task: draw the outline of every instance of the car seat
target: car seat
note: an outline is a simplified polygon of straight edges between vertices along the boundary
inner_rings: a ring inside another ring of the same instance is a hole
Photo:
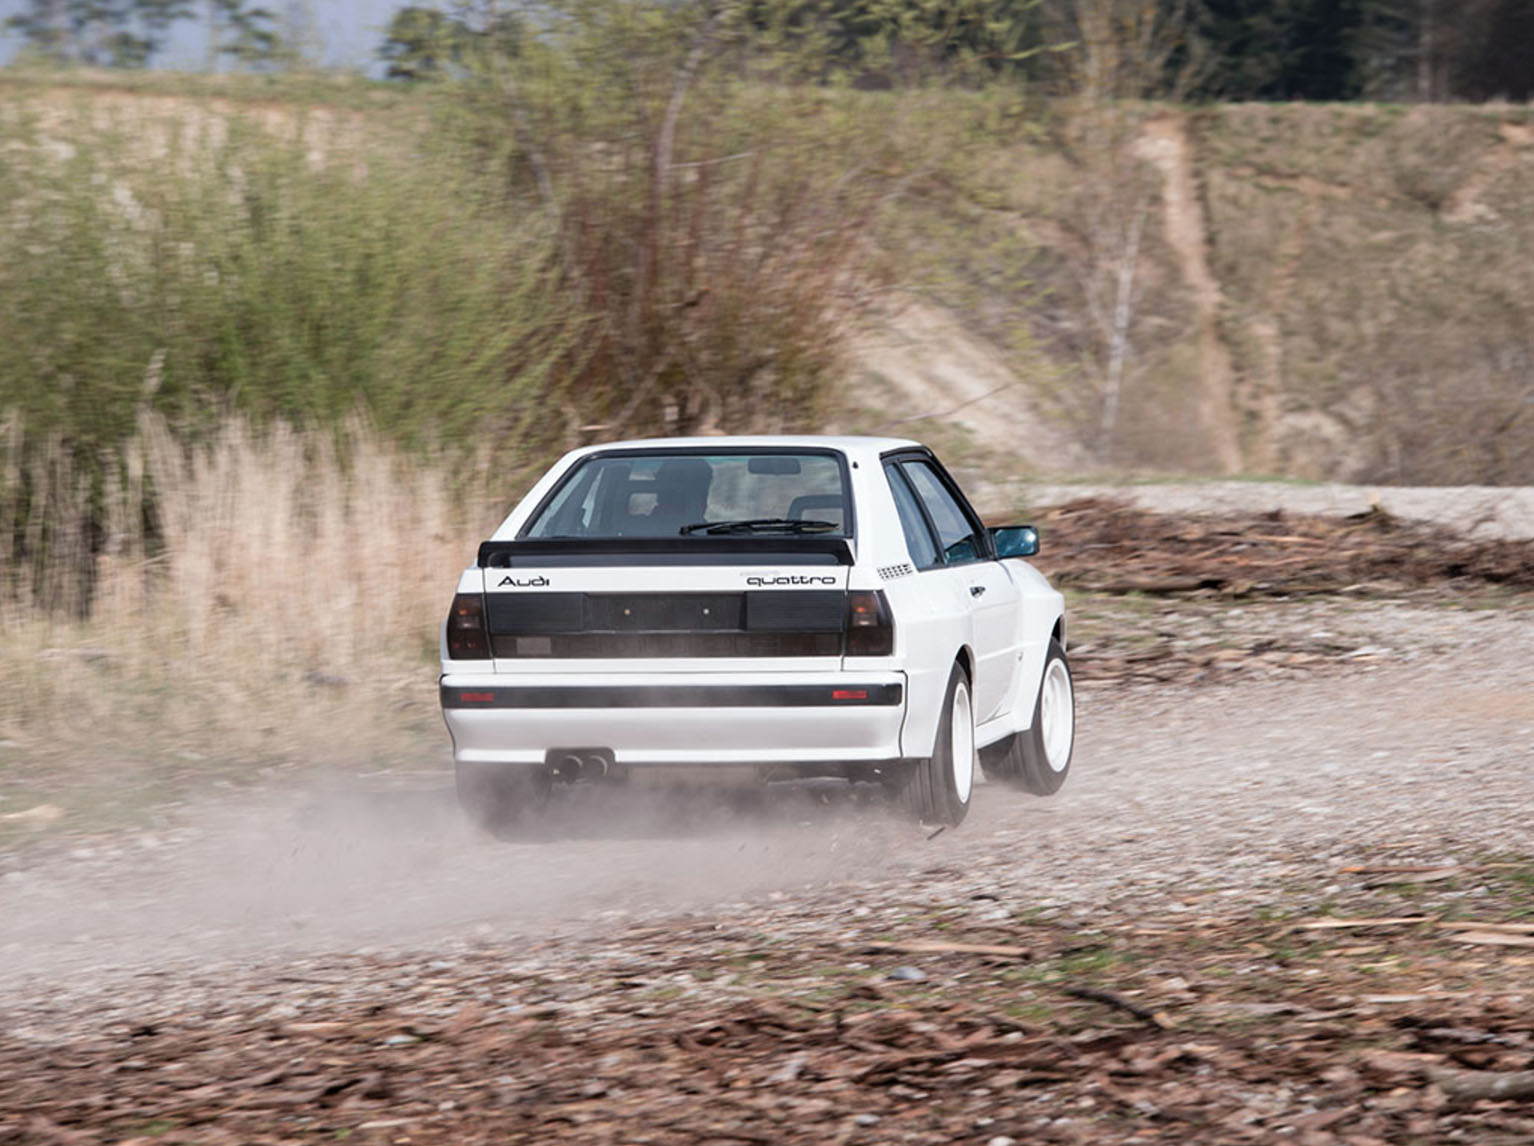
[[[704,521],[713,477],[713,468],[704,458],[670,458],[657,468],[654,481],[656,504],[644,521],[646,534],[653,536],[672,536],[685,526]]]
[[[794,498],[789,505],[785,516],[790,520],[805,520],[807,510],[832,510],[832,514],[817,513],[810,516],[812,520],[832,520],[844,533],[846,528],[846,509],[843,497],[837,494],[818,494],[816,495],[802,495]]]

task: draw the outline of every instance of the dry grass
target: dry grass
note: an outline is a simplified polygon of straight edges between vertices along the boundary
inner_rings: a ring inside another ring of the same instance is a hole
[[[0,735],[23,760],[0,758],[0,777],[47,770],[63,780],[110,760],[162,772],[202,758],[240,767],[300,761],[361,761],[420,750],[421,736],[400,736],[412,728],[439,739],[432,688],[437,626],[458,574],[499,512],[486,498],[458,491],[483,488],[483,477],[404,455],[358,422],[337,435],[299,432],[279,423],[264,431],[235,416],[203,447],[184,447],[158,416],[144,414],[124,472],[99,493],[108,534],[88,538],[89,501],[65,451],[34,459],[23,478],[35,495],[78,507],[47,558],[7,564],[17,594],[0,614]],[[41,593],[59,597],[61,583],[74,594],[74,610],[46,612],[28,603]],[[97,550],[93,579],[81,576],[89,539]]]
[[[1523,108],[1271,107],[1252,105],[1212,109],[1200,118],[1200,159],[1211,221],[1210,254],[1225,295],[1224,327],[1243,386],[1243,409],[1268,446],[1261,468],[1296,476],[1427,484],[1523,484],[1534,471],[1529,399],[1534,347],[1534,277],[1529,256],[1534,247],[1534,118]]]

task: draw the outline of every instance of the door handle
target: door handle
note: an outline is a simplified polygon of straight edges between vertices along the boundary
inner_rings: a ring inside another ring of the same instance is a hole
[[[972,597],[979,597],[986,592],[986,586],[982,584],[978,584],[969,586],[969,591]]]

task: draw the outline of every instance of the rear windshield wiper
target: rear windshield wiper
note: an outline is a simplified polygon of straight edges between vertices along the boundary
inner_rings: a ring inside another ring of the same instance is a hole
[[[696,533],[717,534],[752,534],[761,532],[814,533],[832,532],[840,528],[836,523],[819,520],[787,519],[782,518],[764,518],[695,523],[681,527],[679,532],[682,536]]]

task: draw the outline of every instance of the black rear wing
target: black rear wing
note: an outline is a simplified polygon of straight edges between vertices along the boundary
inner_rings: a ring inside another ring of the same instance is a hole
[[[656,566],[784,565],[789,566],[852,566],[855,557],[850,539],[819,536],[711,536],[699,537],[681,536],[673,538],[592,538],[488,540],[480,544],[476,563],[481,568]]]

